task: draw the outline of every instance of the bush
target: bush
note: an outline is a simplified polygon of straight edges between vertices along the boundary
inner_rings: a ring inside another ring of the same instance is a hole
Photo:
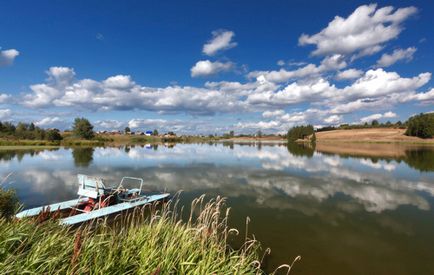
[[[60,133],[58,129],[51,129],[47,131],[46,135],[46,139],[50,141],[59,141],[63,139],[63,138]]]
[[[422,114],[421,112],[421,114],[411,117],[407,122],[407,126],[408,124],[407,130],[405,134],[409,136],[414,136],[422,138],[432,138],[434,135],[434,113]]]

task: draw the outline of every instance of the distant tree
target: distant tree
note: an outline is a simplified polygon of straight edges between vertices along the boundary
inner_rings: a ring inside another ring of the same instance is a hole
[[[175,136],[177,135],[172,131],[170,131],[169,130],[168,135]]]
[[[262,136],[262,132],[263,131],[259,130],[257,132],[257,137],[261,138]]]
[[[288,132],[287,136],[288,142],[294,142],[299,139],[303,139],[306,138],[306,137],[314,134],[314,129],[312,125],[309,125],[305,126],[298,126],[291,128]]]
[[[95,135],[94,131],[93,130],[93,126],[89,121],[88,119],[84,118],[76,118],[73,125],[73,131],[74,135],[80,138],[87,139],[92,139]]]
[[[395,123],[397,124],[395,125],[401,126],[403,124],[401,123],[403,122],[399,121]]]
[[[63,138],[60,133],[58,129],[51,129],[46,132],[46,139],[50,141],[59,141],[63,139]]]
[[[124,132],[126,134],[130,133],[131,131],[130,127],[126,126],[128,127],[125,127]]]
[[[30,130],[28,131],[35,131],[35,126],[33,122],[31,123],[30,124],[28,129]]]
[[[422,113],[420,114],[412,117],[406,122],[407,126],[407,130],[405,134],[409,136],[416,136],[422,138],[430,138],[434,137],[434,113],[430,113],[424,114]]]
[[[234,137],[234,132],[232,129],[229,133],[230,138],[231,137]]]
[[[156,129],[154,129],[153,134],[153,136],[158,136],[159,134],[158,130]]]
[[[373,127],[378,126],[379,126],[379,124],[378,120],[374,120],[376,119],[372,120],[371,125],[371,126],[375,126]]]

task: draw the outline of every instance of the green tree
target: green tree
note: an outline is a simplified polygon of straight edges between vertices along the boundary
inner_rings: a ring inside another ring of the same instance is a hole
[[[434,137],[434,113],[429,113],[425,114],[421,113],[421,114],[411,117],[406,123],[408,128],[407,129],[405,134],[409,136],[416,136],[422,138],[430,138]]]
[[[46,139],[50,141],[59,141],[63,139],[63,138],[60,133],[58,129],[51,129],[46,132]]]
[[[157,129],[154,129],[153,134],[153,136],[158,136],[158,134],[159,134]]]
[[[234,132],[232,129],[229,133],[230,138],[231,137],[234,137]]]
[[[380,125],[379,124],[378,120],[374,120],[376,119],[372,120],[371,125],[371,126],[375,127]]]
[[[94,131],[93,130],[93,126],[89,121],[88,119],[84,118],[76,118],[73,125],[73,131],[74,135],[80,138],[87,139],[92,139],[95,135]]]
[[[126,126],[128,127],[125,127],[124,132],[126,134],[130,133],[131,131],[130,127]]]
[[[257,132],[257,137],[261,138],[262,136],[262,132],[263,131],[259,130]]]
[[[294,142],[299,139],[305,139],[306,137],[314,134],[314,129],[312,125],[308,125],[306,126],[298,126],[291,128],[288,132],[287,136],[288,142]]]

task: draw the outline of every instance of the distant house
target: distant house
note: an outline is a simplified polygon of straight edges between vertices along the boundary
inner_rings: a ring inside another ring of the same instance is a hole
[[[153,132],[148,130],[148,131],[145,132],[145,135],[148,136],[152,136]]]

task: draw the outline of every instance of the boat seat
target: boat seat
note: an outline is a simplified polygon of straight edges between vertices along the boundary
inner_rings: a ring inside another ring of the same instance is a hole
[[[109,194],[111,189],[106,188],[101,178],[92,177],[85,175],[81,174],[77,174],[79,187],[77,194],[81,196],[89,197],[90,198],[97,199],[99,196]]]

